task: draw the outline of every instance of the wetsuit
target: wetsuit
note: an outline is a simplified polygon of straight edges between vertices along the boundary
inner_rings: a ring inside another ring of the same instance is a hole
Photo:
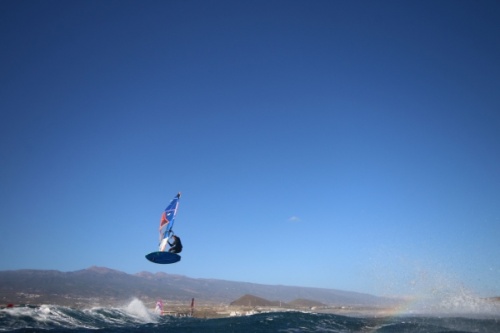
[[[182,244],[180,238],[176,236],[173,236],[172,239],[173,239],[173,243],[168,242],[171,247],[168,251],[168,252],[175,253],[180,253],[182,250]]]

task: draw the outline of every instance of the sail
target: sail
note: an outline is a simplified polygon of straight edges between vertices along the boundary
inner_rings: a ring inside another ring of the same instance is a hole
[[[173,232],[172,230],[174,223],[179,204],[180,191],[169,204],[165,209],[161,216],[160,223],[159,231],[160,241],[160,251],[164,251],[169,237]]]
[[[160,300],[158,300],[156,304],[155,311],[155,313],[162,314],[163,310],[163,302]]]

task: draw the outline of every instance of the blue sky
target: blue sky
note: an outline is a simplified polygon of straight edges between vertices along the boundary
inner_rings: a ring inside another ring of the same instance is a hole
[[[342,289],[383,295],[408,294],[457,285],[484,296],[500,295],[500,56],[500,5],[494,1],[109,1],[1,1],[0,6],[0,151],[2,158],[0,178],[0,270],[32,268],[71,271],[99,265],[127,272],[160,271],[193,277]],[[157,230],[162,210],[179,190],[183,193],[175,229],[185,245],[180,264],[155,266],[143,257],[157,248]]]

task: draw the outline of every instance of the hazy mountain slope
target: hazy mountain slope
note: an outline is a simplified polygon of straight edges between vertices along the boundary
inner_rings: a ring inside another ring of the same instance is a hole
[[[133,297],[146,301],[153,301],[159,298],[172,300],[185,301],[195,298],[200,302],[206,302],[228,304],[245,294],[249,294],[266,299],[287,302],[297,299],[307,299],[330,305],[386,305],[389,300],[371,295],[340,290],[274,285],[267,285],[210,279],[195,279],[183,276],[160,273],[141,272],[133,275],[103,267],[92,267],[87,269],[70,272],[63,272],[52,270],[30,270],[0,271],[0,303],[27,303],[32,304],[49,303],[73,305],[98,304],[110,304],[126,301]]]

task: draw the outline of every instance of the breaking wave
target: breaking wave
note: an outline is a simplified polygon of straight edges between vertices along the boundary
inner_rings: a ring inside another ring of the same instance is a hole
[[[0,310],[0,331],[9,331],[21,329],[42,329],[46,330],[61,329],[98,329],[114,327],[126,327],[149,324],[154,324],[158,322],[159,316],[148,310],[141,301],[134,299],[130,303],[123,307],[95,307],[88,309],[76,309],[68,307],[55,305],[27,306],[22,306],[4,309]]]

